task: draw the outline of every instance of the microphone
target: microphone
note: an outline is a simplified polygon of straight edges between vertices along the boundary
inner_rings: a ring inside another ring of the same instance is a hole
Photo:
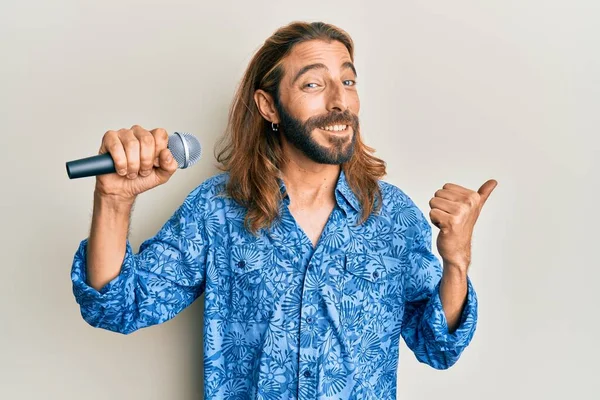
[[[176,132],[169,137],[167,147],[171,152],[178,165],[179,168],[184,169],[194,164],[200,159],[201,153],[201,146],[199,141],[196,137],[189,133],[183,132]],[[71,179],[107,174],[116,172],[115,165],[110,153],[103,154],[76,160],[66,162],[66,168],[68,176]]]

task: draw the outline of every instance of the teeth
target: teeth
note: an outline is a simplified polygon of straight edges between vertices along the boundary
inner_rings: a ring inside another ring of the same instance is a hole
[[[334,125],[332,126],[328,126],[320,128],[320,129],[330,131],[341,131],[346,129],[347,127],[347,125]]]

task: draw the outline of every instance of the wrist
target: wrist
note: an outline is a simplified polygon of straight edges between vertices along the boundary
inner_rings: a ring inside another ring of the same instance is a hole
[[[465,280],[467,276],[468,268],[469,264],[462,264],[452,263],[444,261],[443,264],[443,274],[449,278],[460,280]]]
[[[110,194],[106,194],[101,192],[96,189],[94,192],[94,204],[99,207],[103,209],[107,209],[112,210],[118,212],[129,213],[131,210],[135,201],[135,197],[131,198],[118,195]]]

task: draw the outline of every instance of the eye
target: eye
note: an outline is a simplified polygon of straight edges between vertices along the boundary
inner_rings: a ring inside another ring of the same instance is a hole
[[[354,80],[345,80],[343,81],[344,85],[350,86],[354,86],[356,85],[356,81]]]
[[[318,87],[318,84],[316,83],[308,83],[304,85],[305,87],[310,88],[314,88]]]

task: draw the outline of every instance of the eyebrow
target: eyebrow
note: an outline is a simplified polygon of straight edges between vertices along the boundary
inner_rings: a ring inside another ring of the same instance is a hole
[[[323,69],[328,70],[327,66],[321,63],[314,63],[316,64],[311,64],[303,67],[300,70],[296,75],[293,80],[292,83],[293,84],[304,74],[311,70],[318,69]],[[342,65],[342,69],[351,69],[356,77],[357,75],[356,70],[352,62],[348,61],[343,64]]]

